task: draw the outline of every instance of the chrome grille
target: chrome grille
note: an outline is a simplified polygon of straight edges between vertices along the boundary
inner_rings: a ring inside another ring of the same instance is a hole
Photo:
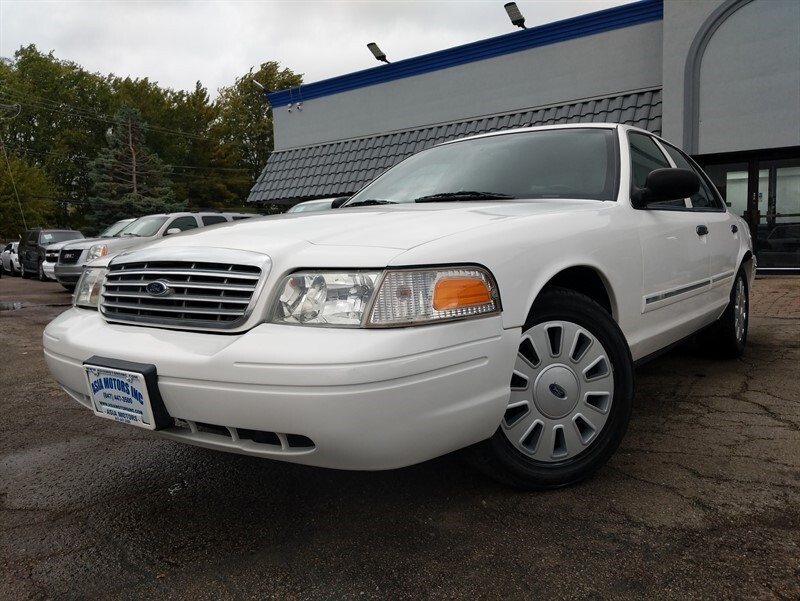
[[[59,254],[59,250],[49,250],[49,249],[45,251],[45,261],[54,263],[58,261]]]
[[[83,253],[83,249],[62,249],[58,257],[58,263],[63,264],[76,264]]]
[[[182,329],[218,330],[235,328],[246,320],[252,310],[263,271],[268,271],[269,259],[263,256],[249,264],[186,260],[151,259],[152,252],[127,254],[122,261],[112,261],[105,279],[100,306],[101,311],[107,320]],[[226,251],[208,249],[203,253],[203,257],[212,257]]]

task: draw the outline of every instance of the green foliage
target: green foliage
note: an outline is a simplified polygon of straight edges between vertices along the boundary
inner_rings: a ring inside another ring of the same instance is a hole
[[[169,176],[171,171],[156,154],[149,150],[146,143],[146,125],[137,109],[123,107],[115,114],[112,126],[107,135],[108,146],[100,150],[97,157],[89,163],[89,175],[95,194],[91,199],[91,221],[98,226],[104,227],[119,219],[154,213],[179,211],[185,208],[185,201],[177,201]]]
[[[251,82],[255,80],[271,91],[301,84],[302,77],[270,61],[236,79],[232,86],[220,89],[218,99],[213,102],[199,81],[191,92],[163,88],[146,78],[134,79],[88,72],[78,65],[38,51],[33,44],[19,49],[10,64],[0,61],[0,137],[11,154],[47,176],[45,196],[58,200],[57,208],[45,209],[40,218],[58,220],[63,225],[95,230],[127,214],[139,215],[138,211],[154,212],[158,207],[241,208],[273,149],[272,119],[262,91]],[[162,174],[158,182],[148,182],[143,189],[124,189],[115,178],[120,177],[119,165],[112,169],[113,162],[121,160],[121,146],[108,145],[107,134],[118,132],[120,111],[137,110],[140,149],[153,171]],[[8,168],[0,164],[0,173]]]
[[[112,96],[106,80],[88,72],[73,63],[56,60],[52,53],[44,55],[31,45],[16,51],[13,68],[7,67],[0,81],[0,103],[19,107],[18,116],[2,121],[0,132],[10,151],[45,170],[58,189],[58,197],[67,202],[78,204],[87,197],[89,190],[87,163],[103,145],[107,122],[104,116],[109,112]]]
[[[29,164],[26,160],[0,150],[0,239],[18,239],[29,228],[38,226],[49,227],[65,224],[59,222],[56,199],[56,188],[42,167]]]
[[[246,195],[264,167],[274,147],[273,126],[272,115],[264,98],[262,89],[253,83],[256,82],[268,90],[274,91],[300,85],[303,77],[287,69],[280,69],[278,62],[265,62],[255,72],[251,69],[247,74],[237,79],[232,86],[220,89],[218,102],[219,117],[214,126],[213,132],[220,142],[225,155],[233,158],[235,162],[247,168],[247,174],[242,174],[239,193]]]

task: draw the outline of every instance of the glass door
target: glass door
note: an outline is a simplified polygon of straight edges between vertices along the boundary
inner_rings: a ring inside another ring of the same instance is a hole
[[[776,270],[800,270],[800,158],[766,160],[752,159],[734,162],[713,164],[705,164],[704,169],[717,187],[730,210],[741,216],[748,222],[755,247],[759,269]]]
[[[766,174],[767,178],[759,177],[759,194],[766,196],[766,206],[760,210],[758,250],[759,267],[769,269],[800,269],[800,159],[782,159],[784,160],[764,161],[759,162],[759,174]]]

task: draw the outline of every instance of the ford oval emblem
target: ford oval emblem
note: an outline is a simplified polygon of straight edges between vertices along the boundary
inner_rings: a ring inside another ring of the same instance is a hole
[[[560,399],[566,399],[567,395],[566,391],[562,387],[556,383],[552,383],[549,387],[550,392],[555,396]]]
[[[161,280],[151,281],[146,287],[146,290],[150,295],[155,296],[164,296],[170,293],[172,289],[170,287],[167,283]]]

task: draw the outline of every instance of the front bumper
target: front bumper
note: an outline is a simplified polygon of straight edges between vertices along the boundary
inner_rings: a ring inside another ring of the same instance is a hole
[[[54,271],[56,263],[48,261],[44,261],[42,264],[42,269],[44,273],[47,278],[52,280],[56,280],[55,271]]]
[[[503,330],[500,316],[409,328],[374,330],[299,327],[263,324],[241,335],[209,334],[107,324],[97,312],[71,308],[48,325],[43,336],[46,361],[57,382],[75,399],[90,408],[86,377],[82,362],[94,355],[156,365],[159,391],[170,416],[179,420],[177,425],[158,432],[165,437],[210,448],[331,468],[368,470],[391,469],[424,461],[490,437],[495,432],[505,411],[520,333],[518,329]],[[293,447],[291,441],[299,438],[312,443]],[[267,435],[252,437],[254,431]]]
[[[67,265],[59,263],[55,265],[55,279],[63,285],[76,285],[82,273],[84,266],[83,264]]]

